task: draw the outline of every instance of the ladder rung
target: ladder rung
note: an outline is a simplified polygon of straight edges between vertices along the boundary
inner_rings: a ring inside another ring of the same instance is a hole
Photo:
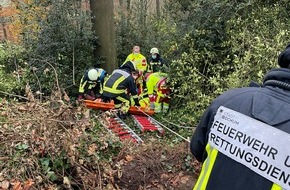
[[[133,138],[131,134],[127,135],[123,135],[119,137],[121,140],[128,139],[129,138]]]
[[[127,131],[122,131],[118,132],[119,137],[121,135],[130,134],[129,131],[125,130]]]

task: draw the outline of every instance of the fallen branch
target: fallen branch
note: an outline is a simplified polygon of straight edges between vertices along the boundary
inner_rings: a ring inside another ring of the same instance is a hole
[[[10,96],[17,97],[23,99],[28,100],[28,98],[23,96],[12,94],[6,92],[0,91],[0,93]]]

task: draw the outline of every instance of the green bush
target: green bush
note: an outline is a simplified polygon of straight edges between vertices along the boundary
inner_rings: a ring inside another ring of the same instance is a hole
[[[27,60],[30,72],[28,77],[30,78],[29,82],[33,91],[39,90],[41,92],[48,95],[57,87],[65,89],[69,92],[73,92],[76,87],[85,69],[93,65],[94,65],[92,54],[95,41],[92,31],[91,19],[89,10],[85,10],[82,6],[82,2],[77,0],[65,0],[63,1],[54,0],[45,2],[37,1],[31,3],[29,7],[25,6],[19,6],[22,20],[21,21],[24,26],[28,25],[27,17],[35,10],[41,10],[46,11],[45,13],[40,11],[35,13],[32,22],[38,27],[27,27],[23,29],[23,41],[29,52],[29,56]]]
[[[10,43],[4,43],[0,44],[0,88],[2,92],[11,93],[17,93],[23,89],[23,73],[24,75],[23,64],[24,66],[23,57],[25,56],[24,49],[23,47]],[[3,95],[2,93],[1,96]]]
[[[288,43],[289,29],[289,15],[286,14],[289,8],[288,4],[284,2],[275,2],[267,3],[258,1],[246,2],[234,2],[209,0],[201,2],[188,2],[188,4],[172,1],[171,7],[167,8],[169,12],[176,12],[173,18],[176,23],[177,32],[180,39],[176,39],[176,49],[178,49],[181,56],[171,63],[171,73],[170,80],[174,90],[175,100],[178,104],[178,110],[172,112],[183,112],[177,115],[184,118],[188,117],[190,121],[196,124],[207,106],[217,96],[230,88],[248,86],[251,80],[261,83],[264,75],[268,70],[277,67],[277,57],[280,51],[283,50]]]

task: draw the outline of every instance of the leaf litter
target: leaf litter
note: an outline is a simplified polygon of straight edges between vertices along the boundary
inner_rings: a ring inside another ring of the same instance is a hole
[[[165,142],[160,142],[151,137],[146,143],[140,146],[126,141],[121,143],[118,139],[107,132],[92,115],[99,114],[82,106],[72,106],[66,94],[61,97],[59,93],[45,102],[41,102],[34,98],[32,94],[28,92],[30,102],[14,102],[3,99],[0,103],[0,189],[13,189],[17,190],[40,189],[126,189],[130,190],[145,189],[191,189],[200,170],[200,164],[193,158],[188,160],[189,152],[187,144],[183,143],[173,146],[166,145]]]

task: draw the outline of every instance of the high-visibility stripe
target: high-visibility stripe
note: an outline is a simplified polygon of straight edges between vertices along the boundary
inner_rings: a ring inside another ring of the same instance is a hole
[[[121,106],[122,107],[121,110],[125,112],[129,112],[128,111],[130,107],[130,101],[125,98],[124,98],[120,96],[116,97],[116,99],[126,104]]]
[[[83,78],[82,78],[79,88],[79,93],[84,93],[84,90],[86,89],[84,89],[87,83],[87,81],[83,82]]]
[[[163,95],[161,91],[157,91],[157,97],[155,101],[158,102],[160,102],[160,99],[164,97],[164,93]]]
[[[88,88],[89,90],[93,89],[96,85],[97,84],[89,84]]]
[[[100,84],[100,91],[99,91],[101,95],[103,92],[103,87],[101,83]]]
[[[119,108],[123,105],[121,104],[114,104],[115,106],[115,108]]]
[[[119,96],[115,98],[123,102],[127,103],[127,101],[129,106],[130,101],[125,98],[124,98],[120,96]]]
[[[216,158],[218,154],[218,150],[212,147],[208,144],[207,143],[206,149],[208,157],[207,158],[203,164],[201,172],[196,184],[193,190],[205,190],[209,179],[209,177],[213,168]]]
[[[121,82],[123,82],[126,78],[123,76],[120,77],[120,78],[116,80],[112,87],[112,89],[117,89],[117,88]]]
[[[157,84],[156,83],[156,88],[160,88],[161,83],[165,81],[166,79],[166,77],[160,77],[160,78]]]
[[[113,83],[112,87],[107,87],[112,85],[107,85],[108,82],[112,82],[114,81],[110,81],[110,79],[106,80],[104,86],[103,91],[104,91],[115,94],[121,94],[125,92],[127,90],[125,89],[117,89],[120,84],[121,83],[128,77],[131,75],[125,71],[118,69],[117,69],[113,71],[112,75],[116,74],[120,74],[121,76]]]
[[[138,98],[138,95],[134,95],[130,97],[134,98],[132,99]]]
[[[150,62],[150,65],[161,65],[161,62],[159,61],[157,62]]]
[[[113,89],[105,86],[103,89],[103,91],[115,94],[121,94],[125,92],[127,90],[123,89],[119,89],[121,90],[115,89]]]
[[[282,187],[274,183],[273,184],[273,185],[271,189],[272,190],[283,190]]]

